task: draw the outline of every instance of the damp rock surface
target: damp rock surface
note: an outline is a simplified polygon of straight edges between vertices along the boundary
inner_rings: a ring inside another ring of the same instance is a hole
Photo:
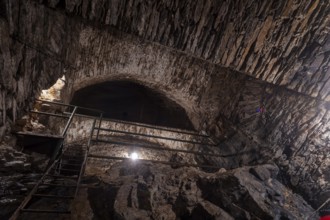
[[[86,177],[84,181],[90,184],[90,188],[81,190],[80,198],[74,202],[73,207],[86,207],[82,210],[75,209],[72,215],[72,219],[77,219],[83,215],[88,219],[172,219],[224,219],[228,220],[239,219],[306,219],[314,211],[301,197],[285,187],[272,176],[277,168],[271,164],[240,168],[229,171],[219,172],[211,174],[192,168],[180,168],[174,169],[169,166],[135,162],[116,163],[107,173],[97,173],[98,178]],[[307,219],[317,219],[315,215]]]
[[[329,197],[330,182],[329,135],[330,124],[329,91],[330,80],[329,57],[329,1],[287,1],[283,0],[259,1],[218,1],[214,0],[184,1],[139,1],[110,1],[97,0],[75,1],[0,1],[0,140],[11,130],[11,125],[32,108],[33,98],[40,94],[40,89],[46,89],[65,73],[67,81],[63,94],[65,102],[69,102],[72,94],[85,86],[111,80],[127,80],[142,84],[163,94],[183,107],[196,130],[209,132],[219,143],[219,148],[230,156],[220,161],[209,158],[199,158],[200,162],[222,165],[227,169],[273,161],[280,167],[280,181],[306,198],[317,207]]]
[[[0,219],[8,219],[20,204],[28,193],[33,187],[41,177],[41,173],[47,159],[41,155],[33,154],[35,155],[29,155],[20,151],[16,149],[11,145],[1,141],[0,146],[0,210]]]

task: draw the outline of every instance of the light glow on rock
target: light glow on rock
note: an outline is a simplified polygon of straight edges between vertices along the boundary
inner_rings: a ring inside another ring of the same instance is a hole
[[[130,156],[131,159],[134,160],[138,159],[138,154],[135,152],[133,152]]]

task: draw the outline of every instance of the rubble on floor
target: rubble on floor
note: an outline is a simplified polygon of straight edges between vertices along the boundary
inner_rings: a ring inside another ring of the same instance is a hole
[[[0,211],[0,219],[8,219],[12,213],[19,205],[22,201],[26,195],[32,188],[40,178],[42,171],[47,163],[46,156],[35,153],[28,155],[15,149],[13,146],[9,145],[4,142],[0,143]]]
[[[127,161],[114,165],[106,172],[87,177],[84,181],[92,187],[82,189],[78,198],[74,203],[71,219],[91,219],[95,220],[108,219],[214,219],[228,220],[233,219],[258,219],[262,220],[271,219],[305,219],[315,211],[303,200],[301,196],[295,194],[275,179],[279,168],[270,164],[239,168],[227,171],[223,169],[215,173],[206,173],[194,168],[185,167],[174,169],[169,166],[144,163],[136,161]],[[316,215],[307,219],[317,219]]]

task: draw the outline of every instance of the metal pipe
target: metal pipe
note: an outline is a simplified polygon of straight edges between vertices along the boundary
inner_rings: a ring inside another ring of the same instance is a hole
[[[192,167],[196,167],[207,168],[220,169],[224,167],[213,166],[211,165],[202,165],[186,163],[179,163],[175,162],[161,161],[153,160],[143,159],[139,159],[136,161],[148,162],[164,164],[169,165],[183,166]],[[106,159],[115,160],[131,160],[130,158],[122,157],[107,156],[99,155],[95,155],[91,154],[87,156],[90,158]]]
[[[217,146],[213,144],[207,144],[207,143],[191,141],[179,139],[171,138],[167,137],[157,136],[145,134],[131,132],[116,130],[112,129],[100,128],[95,128],[97,129],[105,131],[108,131],[118,133],[128,134],[140,136],[147,137],[155,138],[160,139],[170,140],[175,141],[188,143],[193,144],[199,144],[209,146]]]

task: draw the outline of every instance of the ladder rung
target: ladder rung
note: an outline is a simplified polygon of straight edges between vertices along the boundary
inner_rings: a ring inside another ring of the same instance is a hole
[[[71,155],[67,155],[63,154],[62,157],[63,159],[63,157],[67,157],[80,158],[84,158],[84,156]]]
[[[52,198],[57,199],[55,198],[62,199],[72,199],[75,197],[73,196],[63,196],[55,195],[39,194],[34,194],[31,196],[36,197],[41,197],[48,198]]]
[[[60,159],[64,160],[68,160],[83,161],[84,159],[84,157],[72,156],[65,156]]]
[[[58,178],[65,178],[74,179],[78,179],[78,177],[68,176],[60,175],[56,175],[48,174],[45,176],[50,176]]]
[[[66,187],[70,188],[73,187],[77,187],[77,185],[72,185],[58,184],[43,183],[39,184],[42,185],[49,186],[62,187]]]
[[[74,164],[62,163],[60,164],[63,166],[80,166],[80,168],[82,164],[76,164],[78,163]]]
[[[84,157],[85,154],[81,153],[71,152],[67,152],[63,153],[63,156],[75,156]]]
[[[70,214],[71,212],[72,211],[67,211],[53,210],[49,210],[33,209],[21,209],[21,212],[25,212],[40,213],[53,213],[66,214]]]
[[[77,152],[82,153],[86,151],[84,150],[73,149],[69,149],[65,151],[63,151],[63,153],[72,152]]]
[[[82,163],[83,160],[74,159],[66,158],[62,158],[62,160],[76,161],[81,161]]]
[[[71,152],[67,152],[63,154],[63,157],[73,156],[74,157],[84,157],[85,153]]]
[[[54,170],[58,170],[59,172],[64,171],[78,172],[80,172],[80,168],[79,170],[70,169],[66,169],[60,168],[62,169],[54,168],[52,169]]]
[[[81,147],[69,147],[65,149],[63,150],[65,151],[74,149],[72,150],[85,150]]]

